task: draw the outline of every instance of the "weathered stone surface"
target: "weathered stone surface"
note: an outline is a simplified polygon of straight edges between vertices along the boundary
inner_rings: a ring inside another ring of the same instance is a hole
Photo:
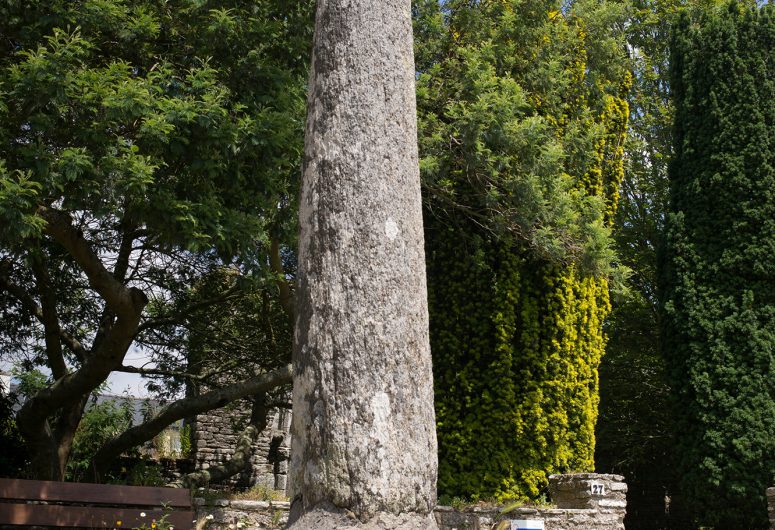
[[[338,528],[348,525],[364,528],[434,528],[431,511],[435,503],[436,446],[417,141],[410,0],[320,0],[317,5],[301,199],[295,342],[291,467],[291,529]]]
[[[231,506],[222,507],[204,506],[197,509],[197,528],[216,528],[234,530],[239,529],[243,530],[260,529],[282,529],[287,520],[287,509],[269,508],[258,510],[253,509],[245,510],[237,509]],[[210,515],[213,519],[207,519]]]
[[[335,507],[329,504],[318,504],[315,509],[302,514],[289,528],[320,529],[345,529],[350,528],[362,530],[426,530],[435,529],[437,524],[433,514],[407,513],[396,514],[385,512],[380,512],[365,521],[360,521],[352,511]]]
[[[584,473],[575,474],[553,475],[549,477],[549,488],[551,497],[558,507],[563,508],[587,509],[608,508],[626,508],[626,497],[627,487],[623,477],[619,475]]]
[[[543,521],[545,530],[623,530],[624,509],[614,513],[607,513],[594,509],[518,509],[505,514],[501,513],[499,509],[472,511],[466,511],[446,510],[439,507],[435,513],[439,530],[489,530],[496,523],[502,520],[530,519]]]
[[[238,500],[232,500],[229,505],[234,509],[247,511],[250,510],[259,510],[268,509],[271,507],[271,503],[267,501]]]

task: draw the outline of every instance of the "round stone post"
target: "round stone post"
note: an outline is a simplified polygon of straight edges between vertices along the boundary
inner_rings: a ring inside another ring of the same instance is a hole
[[[300,232],[296,330],[294,342],[294,382],[290,484],[292,501],[290,529],[374,528],[427,530],[435,527],[436,445],[417,143],[412,30],[409,0],[318,0],[305,143],[305,157],[300,208]]]

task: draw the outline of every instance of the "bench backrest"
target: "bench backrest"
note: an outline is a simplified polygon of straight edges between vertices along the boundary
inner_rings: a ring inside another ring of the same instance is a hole
[[[150,527],[153,520],[159,521],[166,515],[166,522],[181,530],[193,528],[194,514],[189,490],[184,489],[39,481],[0,478],[0,524],[11,525],[30,525],[72,527],[117,528]]]

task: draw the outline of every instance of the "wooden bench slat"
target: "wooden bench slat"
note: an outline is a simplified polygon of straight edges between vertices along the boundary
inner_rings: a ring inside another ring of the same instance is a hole
[[[145,510],[139,509],[83,507],[56,505],[40,505],[0,503],[0,524],[15,525],[42,525],[68,527],[116,528],[129,529],[143,525],[149,527],[153,519],[158,520],[166,513],[162,510]],[[193,528],[195,516],[193,511],[182,511],[168,512],[167,522],[181,530]],[[145,511],[145,518],[139,515]],[[121,521],[121,525],[116,525],[117,521]]]
[[[167,505],[174,507],[191,508],[190,491],[186,489],[79,483],[69,483],[50,481],[33,481],[29,480],[0,478],[0,498],[19,500],[36,500],[70,502],[77,502],[87,504],[120,504],[134,506],[154,506]]]

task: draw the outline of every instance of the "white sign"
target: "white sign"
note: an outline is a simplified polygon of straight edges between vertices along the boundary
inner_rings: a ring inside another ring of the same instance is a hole
[[[592,495],[599,496],[605,495],[605,486],[601,483],[594,482],[590,483],[590,492]]]
[[[544,522],[541,520],[511,520],[511,530],[544,530]]]

